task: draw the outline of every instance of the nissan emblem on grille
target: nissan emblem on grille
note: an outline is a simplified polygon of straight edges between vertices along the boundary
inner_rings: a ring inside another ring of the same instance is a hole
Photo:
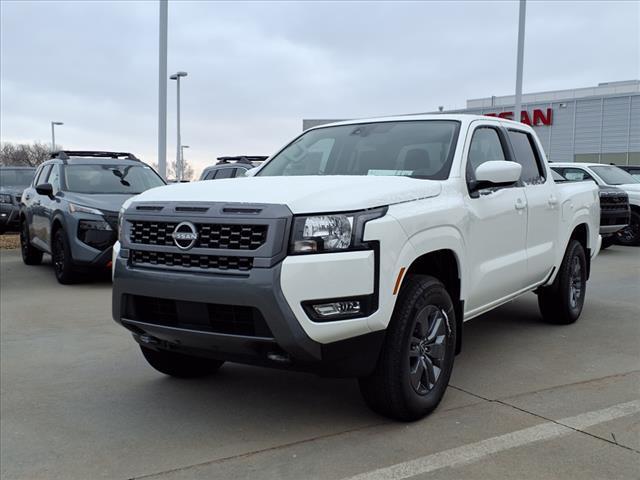
[[[179,248],[183,250],[188,250],[192,248],[195,244],[198,238],[197,230],[194,224],[190,222],[182,222],[176,226],[171,236],[173,238],[175,245]]]

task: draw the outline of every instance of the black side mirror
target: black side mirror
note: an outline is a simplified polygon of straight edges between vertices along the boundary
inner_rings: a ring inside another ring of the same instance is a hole
[[[53,189],[52,185],[48,183],[44,183],[36,186],[36,192],[41,195],[45,195],[51,198],[53,198]]]

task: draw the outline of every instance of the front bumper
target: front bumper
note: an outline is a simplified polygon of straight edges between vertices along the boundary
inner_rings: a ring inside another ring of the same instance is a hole
[[[2,203],[0,206],[0,226],[6,229],[19,227],[19,206],[11,204],[6,203]]]
[[[291,281],[282,281],[283,270],[296,270],[296,261],[288,268],[285,261],[268,268],[255,268],[241,274],[190,273],[175,271],[133,267],[128,264],[127,253],[116,248],[113,269],[113,319],[132,331],[136,340],[148,347],[178,351],[193,355],[251,364],[308,371],[334,376],[367,376],[375,367],[385,331],[369,332],[366,318],[334,322],[343,326],[320,325],[335,333],[337,327],[350,329],[350,338],[323,343],[312,339],[303,326],[306,322],[313,323],[307,317],[299,318],[300,312],[293,312],[300,298],[286,300],[281,284],[294,291]],[[268,327],[267,333],[259,335],[241,335],[170,326],[129,317],[128,303],[130,296],[148,297],[179,302],[180,308],[194,308],[206,304],[229,306],[251,307],[258,310]],[[322,270],[308,270],[311,284],[323,279]],[[304,278],[295,277],[298,284],[306,283]],[[358,325],[354,331],[352,325]]]

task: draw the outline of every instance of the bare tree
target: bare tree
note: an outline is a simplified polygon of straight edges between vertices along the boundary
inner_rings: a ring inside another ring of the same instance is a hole
[[[176,160],[167,164],[167,168],[166,175],[167,179],[177,179],[177,173],[178,169]],[[190,181],[193,179],[195,173],[193,167],[186,161],[184,161],[183,174],[183,180]],[[152,167],[158,172],[158,164],[153,162]]]
[[[31,144],[16,144],[9,142],[4,142],[0,147],[0,165],[7,166],[29,166],[34,167],[49,159],[51,151],[49,145],[38,142]]]

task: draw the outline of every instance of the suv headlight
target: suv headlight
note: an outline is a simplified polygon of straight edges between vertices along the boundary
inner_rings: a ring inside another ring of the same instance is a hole
[[[87,207],[72,203],[69,203],[68,206],[70,212],[73,213],[83,213],[99,215],[103,215],[103,212],[97,209]]]
[[[294,217],[293,226],[290,243],[290,254],[302,254],[359,250],[367,247],[363,243],[364,225],[370,220],[382,217],[386,214],[387,207],[365,210],[357,212],[303,216]]]
[[[11,195],[5,194],[0,194],[0,203],[12,203],[11,199]]]

